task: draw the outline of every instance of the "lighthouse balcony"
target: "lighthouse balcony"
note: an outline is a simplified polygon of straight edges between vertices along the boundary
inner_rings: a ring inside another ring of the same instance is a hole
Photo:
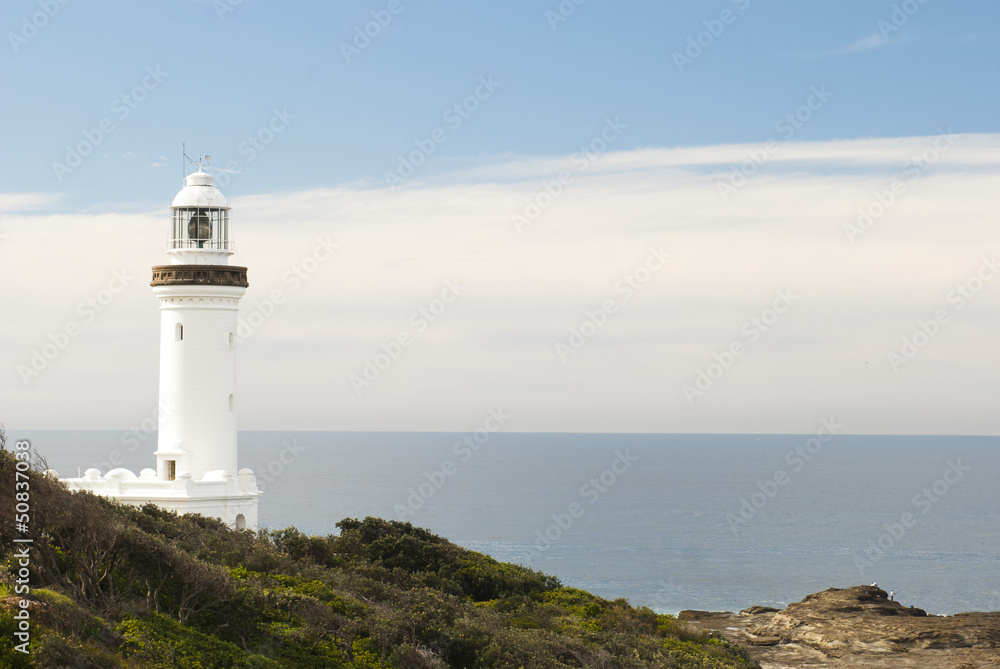
[[[207,285],[248,287],[247,268],[235,266],[209,265],[161,265],[152,267],[153,276],[150,286],[181,285]]]

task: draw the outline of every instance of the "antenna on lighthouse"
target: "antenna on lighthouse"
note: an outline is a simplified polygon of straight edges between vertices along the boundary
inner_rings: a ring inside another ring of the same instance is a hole
[[[198,171],[203,171],[203,167],[209,165],[211,160],[211,155],[204,154],[195,156],[194,158],[187,156],[183,149],[183,143],[182,148],[183,158],[190,162],[192,166],[197,168]]]

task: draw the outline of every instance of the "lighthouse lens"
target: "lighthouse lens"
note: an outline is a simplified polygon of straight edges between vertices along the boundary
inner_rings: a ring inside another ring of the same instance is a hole
[[[202,210],[197,210],[191,218],[188,227],[188,235],[191,240],[204,241],[210,239],[211,235],[211,229],[210,220],[207,214]]]

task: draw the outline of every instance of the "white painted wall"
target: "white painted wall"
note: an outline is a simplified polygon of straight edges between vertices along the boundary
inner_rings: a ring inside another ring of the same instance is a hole
[[[166,479],[166,460],[177,460],[177,474],[189,472],[194,480],[200,480],[207,472],[223,469],[235,477],[237,473],[237,412],[239,400],[236,388],[236,333],[238,301],[246,291],[243,287],[182,285],[153,287],[153,291],[159,299],[161,312],[160,401],[157,459],[157,478]],[[183,340],[176,340],[176,327],[179,322],[183,327]],[[234,396],[235,406],[230,411],[230,395]],[[230,332],[234,335],[230,345]]]

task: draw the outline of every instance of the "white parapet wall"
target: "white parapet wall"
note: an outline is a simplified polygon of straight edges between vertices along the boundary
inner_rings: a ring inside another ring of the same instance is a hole
[[[128,469],[114,469],[103,475],[96,469],[88,469],[83,477],[60,479],[72,491],[88,491],[129,505],[140,506],[149,503],[180,514],[195,513],[220,519],[234,529],[258,530],[258,498],[261,494],[252,471],[244,468],[235,477],[222,472],[213,472],[200,481],[182,473],[174,481],[158,480],[153,469],[145,469],[138,476]]]

